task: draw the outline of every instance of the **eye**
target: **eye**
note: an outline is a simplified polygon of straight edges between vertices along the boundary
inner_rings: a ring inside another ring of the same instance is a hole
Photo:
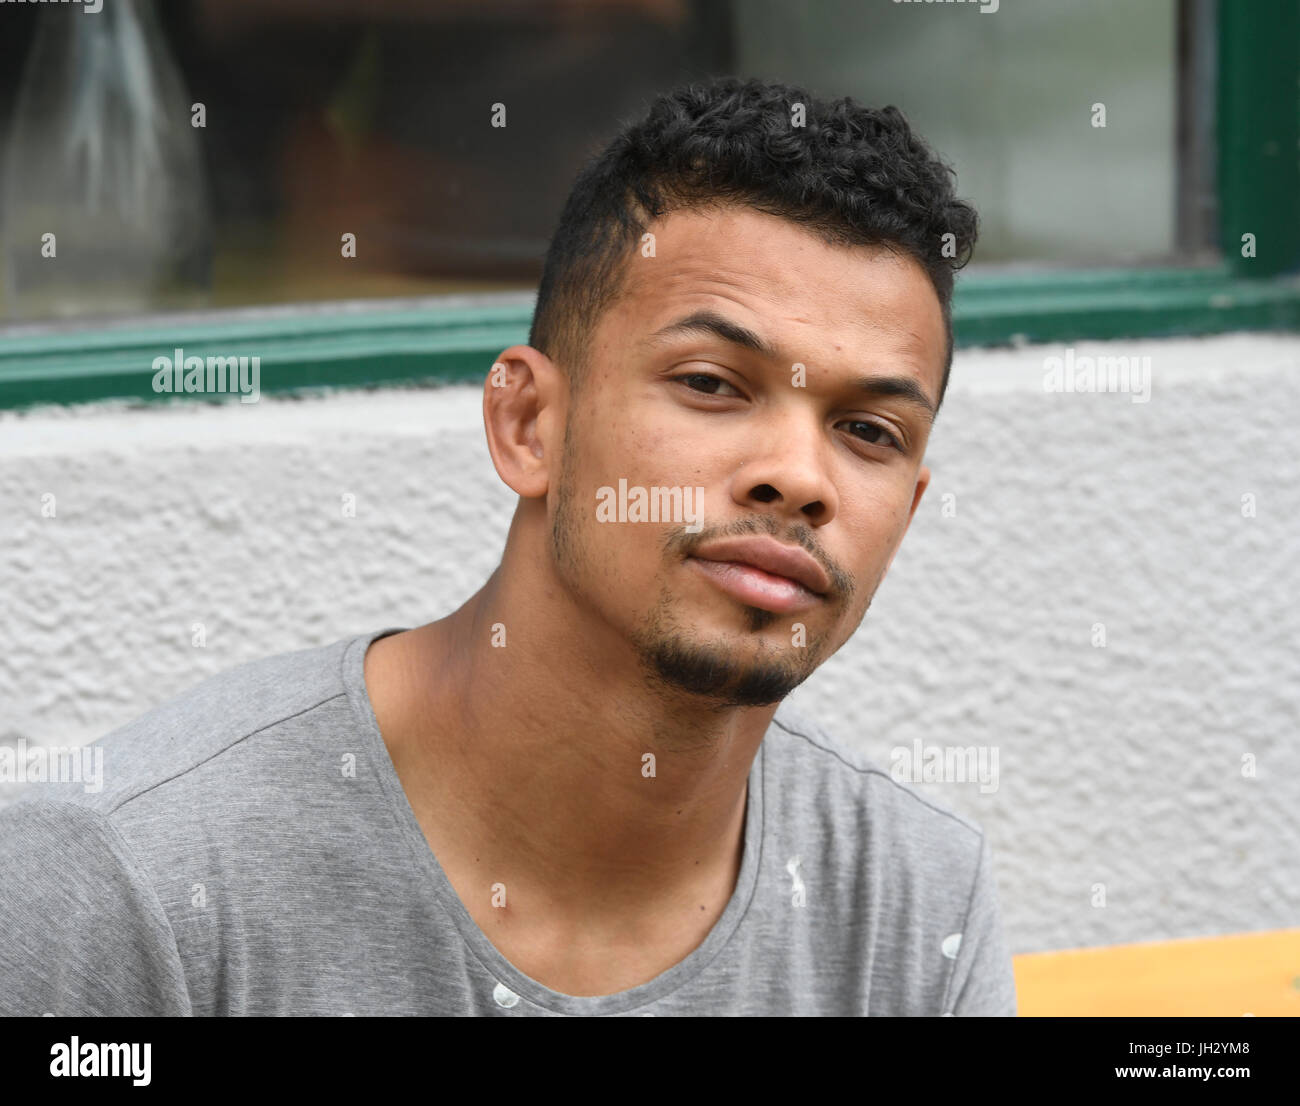
[[[854,433],[855,436],[869,444],[883,446],[905,452],[898,438],[881,424],[872,421],[852,420],[840,425],[865,428],[869,434],[865,435]]]
[[[722,378],[711,373],[682,373],[680,377],[673,377],[673,380],[702,395],[721,395],[725,393],[718,391],[719,387],[729,387],[734,395],[741,395],[735,388]]]
[[[672,377],[674,381],[702,395],[724,395],[718,391],[719,387],[729,387],[735,395],[741,395],[735,388],[722,378],[711,373],[682,373],[680,377]]]

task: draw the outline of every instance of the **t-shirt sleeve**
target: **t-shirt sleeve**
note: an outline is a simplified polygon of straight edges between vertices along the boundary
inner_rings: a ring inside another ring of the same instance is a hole
[[[189,1016],[191,1009],[183,968],[171,926],[146,873],[140,867],[125,840],[101,814],[70,802],[44,800],[19,803],[0,810],[0,1005],[0,1016]]]
[[[945,1012],[958,1016],[1017,1016],[1017,1002],[1013,966],[1003,930],[989,843],[985,834],[981,839],[980,855],[968,910],[944,1005]]]

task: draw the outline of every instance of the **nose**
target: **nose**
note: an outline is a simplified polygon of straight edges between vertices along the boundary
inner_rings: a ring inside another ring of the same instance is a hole
[[[752,509],[763,508],[790,521],[816,526],[826,525],[835,515],[839,502],[828,468],[827,455],[830,446],[821,427],[811,422],[806,416],[766,420],[760,428],[761,439],[746,452],[751,459],[738,469],[733,479],[733,497],[738,504]]]

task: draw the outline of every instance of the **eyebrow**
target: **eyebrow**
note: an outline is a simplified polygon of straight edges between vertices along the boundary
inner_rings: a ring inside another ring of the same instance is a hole
[[[770,360],[778,360],[777,350],[772,344],[753,331],[710,310],[700,310],[658,330],[646,340],[652,344],[660,344],[677,336],[689,334],[712,336],[760,355]],[[922,409],[931,423],[937,415],[937,409],[923,389],[913,378],[905,376],[874,375],[860,377],[852,384],[864,395],[882,398],[896,398]]]
[[[691,334],[710,335],[764,356],[773,360],[777,359],[777,351],[771,344],[751,330],[710,310],[700,310],[664,327],[649,337],[648,342],[657,344],[680,335]]]

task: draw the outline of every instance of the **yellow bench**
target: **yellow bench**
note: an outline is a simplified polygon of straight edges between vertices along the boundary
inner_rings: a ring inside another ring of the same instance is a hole
[[[1020,1016],[1300,1016],[1300,928],[1276,931],[1017,955],[1013,957]]]

